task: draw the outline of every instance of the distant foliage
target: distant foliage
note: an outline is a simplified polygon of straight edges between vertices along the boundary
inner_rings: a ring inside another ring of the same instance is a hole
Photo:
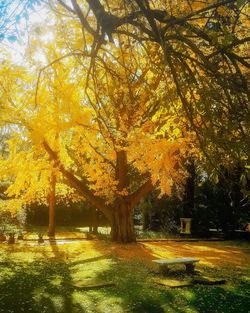
[[[90,226],[92,220],[92,216],[94,208],[87,202],[82,201],[80,202],[72,202],[68,204],[61,202],[58,203],[55,208],[56,216],[56,222],[57,226],[74,226],[83,227]],[[44,205],[34,204],[27,206],[27,225],[38,226],[47,226],[48,220],[48,206]],[[105,225],[107,222],[102,214],[98,212],[98,225]]]
[[[143,215],[143,230],[161,231],[168,234],[175,234],[179,232],[180,216],[181,218],[182,201],[177,195],[176,190],[172,190],[172,194],[169,196],[163,196],[161,199],[157,198],[157,194],[154,192],[149,195],[141,204],[140,207],[142,211]]]
[[[250,217],[250,213],[248,199],[239,191],[239,196],[238,203],[235,203],[232,194],[232,190],[235,189],[235,183],[231,186],[229,182],[228,185],[224,184],[220,181],[216,184],[208,179],[196,187],[196,192],[195,207],[193,211],[193,232],[201,235],[204,234],[205,236],[210,228],[223,230],[222,231],[227,234],[237,229],[245,230],[245,229]]]

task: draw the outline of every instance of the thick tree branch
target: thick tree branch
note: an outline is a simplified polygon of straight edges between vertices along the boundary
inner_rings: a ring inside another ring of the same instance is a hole
[[[60,171],[67,180],[70,186],[74,188],[89,201],[97,208],[109,219],[111,219],[111,211],[110,207],[106,206],[105,203],[104,199],[101,198],[95,195],[89,189],[85,184],[72,173],[70,171],[66,170],[64,166],[60,163],[59,163],[58,167]],[[44,140],[43,145],[50,158],[54,160],[58,160],[58,157],[56,152],[52,150],[46,140]]]
[[[139,0],[135,0],[137,4],[148,21],[151,28],[155,36],[157,42],[161,43],[162,37],[161,39],[161,35],[154,19],[154,16],[152,12],[149,8],[147,8],[143,5],[143,1]]]
[[[122,150],[116,152],[116,178],[118,181],[118,191],[122,191],[123,189],[127,188],[128,184],[128,176],[127,178],[128,168],[126,151]]]
[[[82,25],[93,37],[102,41],[103,41],[103,37],[102,39],[98,34],[90,25],[84,16],[84,15],[77,1],[75,0],[71,0],[72,6],[73,6],[76,13],[78,17],[79,18]]]
[[[150,192],[152,191],[153,187],[153,185],[151,179],[149,179],[131,195],[128,197],[130,204],[130,208],[133,209],[138,203],[139,205],[140,200],[144,197]]]
[[[219,1],[209,6],[204,7],[199,10],[192,12],[189,14],[180,18],[172,17],[168,19],[165,20],[166,24],[168,24],[164,27],[164,31],[166,31],[169,27],[180,24],[184,23],[189,20],[193,17],[199,15],[200,15],[214,9],[216,9],[222,6],[224,6],[231,3],[235,3],[238,1],[234,0],[227,0],[225,1]]]

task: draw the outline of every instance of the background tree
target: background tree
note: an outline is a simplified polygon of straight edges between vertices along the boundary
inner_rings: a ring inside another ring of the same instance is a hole
[[[201,2],[197,1],[158,1],[153,3],[148,1],[114,1],[102,2],[98,0],[90,1],[81,1],[73,0],[67,3],[62,0],[55,2],[59,15],[66,11],[71,14],[75,24],[76,18],[79,22],[79,27],[82,31],[82,49],[89,49],[89,38],[92,38],[93,61],[96,57],[99,49],[116,40],[117,36],[123,34],[145,48],[151,57],[151,61],[160,60],[166,67],[171,77],[177,94],[183,106],[191,128],[195,131],[201,147],[211,165],[219,170],[216,165],[226,154],[228,164],[234,160],[244,161],[248,158],[249,144],[249,128],[249,79],[249,6],[247,1],[213,1],[209,0]],[[64,24],[67,32],[71,32],[71,25],[68,17],[61,16],[61,23]]]
[[[187,170],[188,175],[187,176],[184,188],[183,201],[183,217],[191,218],[194,209],[195,203],[195,196],[196,176],[196,168],[195,164],[194,159],[190,158],[185,162],[185,166]]]

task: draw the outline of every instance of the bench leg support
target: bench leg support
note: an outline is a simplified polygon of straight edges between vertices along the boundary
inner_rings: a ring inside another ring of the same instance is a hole
[[[169,273],[169,267],[167,265],[164,265],[160,266],[160,273],[164,275],[165,275]]]
[[[185,264],[186,270],[186,272],[190,274],[194,274],[195,272],[195,265],[193,264]]]

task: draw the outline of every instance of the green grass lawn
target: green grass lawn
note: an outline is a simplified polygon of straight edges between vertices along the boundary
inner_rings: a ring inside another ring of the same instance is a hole
[[[120,257],[115,251],[116,245],[111,246],[108,242],[93,243],[89,241],[64,245],[46,246],[27,246],[27,242],[13,245],[0,244],[0,312],[25,312],[50,313],[54,312],[67,313],[87,313],[91,312],[98,313],[104,312],[121,313],[125,312],[154,313],[172,312],[183,313],[199,312],[204,313],[247,313],[250,309],[250,287],[249,266],[243,262],[237,265],[209,266],[202,264],[198,268],[201,273],[214,277],[227,279],[227,284],[219,286],[207,286],[199,285],[175,289],[160,286],[155,283],[155,278],[160,277],[155,268],[151,267],[148,260],[137,259],[132,256],[128,259]],[[116,286],[87,290],[71,285],[79,281],[101,281],[114,282]],[[186,280],[188,276],[180,268],[174,269],[169,274],[168,279]],[[237,249],[237,244],[230,244],[229,249],[232,245],[235,253],[243,253],[247,255],[250,251],[249,246],[244,245]],[[120,251],[126,248],[129,253],[130,246],[119,246]],[[216,243],[215,248],[216,250],[226,243]],[[133,245],[131,249],[131,254],[138,247]],[[177,252],[179,246],[176,244]]]
[[[174,235],[166,232],[154,231],[144,231],[142,230],[142,226],[136,225],[135,227],[136,233],[136,237],[139,239],[156,239],[163,238],[161,239],[168,238],[180,238],[179,234]],[[69,238],[71,233],[73,236],[77,236],[80,238],[89,232],[89,227],[66,226],[65,226],[57,226],[56,229],[56,234],[59,234],[66,233]],[[37,236],[38,233],[42,233],[46,237],[47,232],[48,228],[44,226],[28,226],[30,227],[26,227],[29,234],[33,234],[33,236]],[[100,237],[109,238],[110,231],[110,227],[108,226],[102,226],[98,227],[98,232]]]

